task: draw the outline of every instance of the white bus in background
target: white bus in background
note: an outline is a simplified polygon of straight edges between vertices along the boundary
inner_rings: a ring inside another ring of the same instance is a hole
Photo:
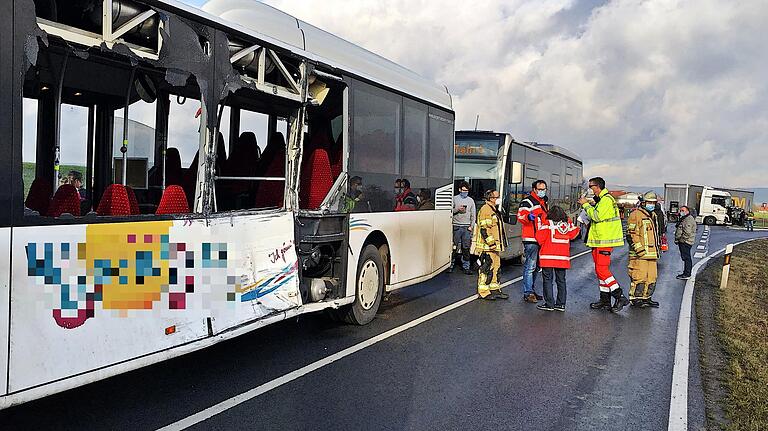
[[[502,197],[502,209],[509,245],[502,255],[504,259],[520,258],[523,252],[521,234],[521,228],[518,224],[516,215],[520,203],[531,190],[532,183],[540,178],[548,183],[548,197],[551,205],[559,205],[575,218],[579,207],[577,203],[583,181],[583,166],[580,157],[567,149],[555,145],[532,142],[518,142],[511,134],[486,131],[456,131],[454,189],[464,180],[470,185],[470,195],[476,200],[478,211],[483,202],[483,195],[486,190],[497,189]]]
[[[429,279],[450,265],[454,116],[446,89],[374,54],[257,1],[210,1],[202,11],[172,0],[112,0],[72,3],[67,0],[8,0],[0,3],[0,178],[8,187],[0,188],[0,362],[0,409],[186,353],[299,314],[324,310],[351,323],[365,324],[375,317],[384,293]],[[154,131],[151,151],[134,152],[132,131],[117,117],[146,122]],[[398,205],[393,189],[397,180],[407,179],[421,199],[417,206]],[[61,161],[86,167],[83,190],[62,182]],[[26,195],[22,184],[22,162],[34,163],[35,179]],[[74,126],[87,131],[79,138],[65,131]],[[121,137],[113,144],[115,124]]]

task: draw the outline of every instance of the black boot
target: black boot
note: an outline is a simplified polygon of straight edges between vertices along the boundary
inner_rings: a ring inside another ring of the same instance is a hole
[[[612,292],[611,291],[611,295],[615,300],[614,306],[610,308],[611,312],[616,313],[620,312],[625,306],[629,304],[629,300],[624,296],[621,288],[618,288]]]
[[[597,302],[591,303],[590,306],[591,309],[597,309],[608,310],[611,308],[610,299],[610,293],[600,291],[600,300]]]
[[[654,301],[650,298],[648,298],[648,299],[644,301],[644,307],[658,308],[659,307],[659,303],[655,301]]]
[[[633,295],[641,295],[645,289],[645,284],[637,284],[634,288],[630,288],[630,306],[634,307],[637,306],[641,306],[643,302],[642,298]]]
[[[493,290],[492,289],[491,294],[495,296],[496,299],[508,300],[509,299],[509,295],[501,291],[503,290],[499,289],[497,290]]]

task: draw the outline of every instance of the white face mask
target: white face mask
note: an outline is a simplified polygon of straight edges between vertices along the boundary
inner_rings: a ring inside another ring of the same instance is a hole
[[[502,203],[502,202],[501,198],[497,198],[495,201],[495,205],[500,207]]]

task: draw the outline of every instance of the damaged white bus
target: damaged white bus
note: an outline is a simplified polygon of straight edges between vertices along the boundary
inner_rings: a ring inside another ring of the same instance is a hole
[[[171,0],[7,0],[0,3],[0,180],[0,311],[0,409],[189,352],[299,314],[328,309],[329,314],[357,325],[373,320],[384,293],[428,279],[447,267],[450,259],[454,118],[448,90],[361,48],[256,1],[211,0],[202,11]]]

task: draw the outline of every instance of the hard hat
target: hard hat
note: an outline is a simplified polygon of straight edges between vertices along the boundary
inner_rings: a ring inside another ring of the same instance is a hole
[[[656,202],[658,201],[657,194],[652,191],[648,191],[650,192],[646,192],[643,196],[643,201],[650,202]]]

